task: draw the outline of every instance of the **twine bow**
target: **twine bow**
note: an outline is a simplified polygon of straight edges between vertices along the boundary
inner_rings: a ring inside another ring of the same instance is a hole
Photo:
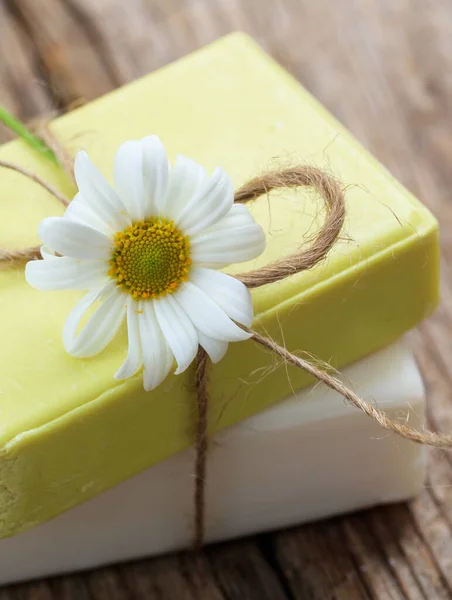
[[[326,212],[325,222],[310,245],[290,255],[256,270],[234,276],[241,281],[250,289],[278,281],[312,268],[324,259],[337,240],[343,225],[346,211],[344,194],[338,181],[321,169],[305,165],[299,165],[280,171],[271,171],[250,180],[235,192],[234,201],[238,203],[246,203],[279,188],[313,187],[324,201]],[[294,354],[273,340],[243,326],[251,335],[251,339],[282,359],[287,363],[302,370],[335,391],[354,407],[362,411],[383,429],[419,444],[447,449],[452,447],[452,436],[429,431],[419,431],[391,419],[383,412],[362,398],[333,375],[309,361]],[[200,347],[197,353],[195,379],[197,413],[196,434],[195,489],[194,546],[199,549],[203,544],[205,536],[205,510],[206,462],[208,451],[208,358],[206,352]],[[41,138],[68,174],[73,179],[73,160],[46,127],[40,131]],[[18,265],[33,259],[40,258],[39,246],[16,250],[0,249],[0,265]],[[0,166],[15,170],[39,184],[66,206],[70,203],[61,193],[34,174],[15,164],[0,161]]]

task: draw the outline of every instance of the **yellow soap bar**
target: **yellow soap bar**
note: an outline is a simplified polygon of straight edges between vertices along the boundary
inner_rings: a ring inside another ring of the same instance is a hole
[[[255,326],[293,350],[305,350],[339,367],[388,344],[432,312],[438,301],[438,225],[432,215],[379,165],[303,88],[244,35],[234,34],[149,76],[54,121],[54,131],[71,150],[86,149],[99,168],[110,178],[115,150],[123,141],[157,133],[167,148],[172,161],[179,152],[212,169],[220,164],[238,185],[268,168],[302,162],[326,168],[347,186],[347,218],[342,238],[320,267],[253,291]],[[106,350],[92,359],[75,359],[65,353],[61,339],[62,324],[81,293],[35,291],[25,282],[23,268],[0,272],[0,537],[13,535],[54,516],[192,444],[194,423],[193,371],[170,377],[154,392],[144,393],[140,375],[121,383],[112,378],[126,356],[126,334],[123,330]],[[274,369],[275,358],[250,341],[231,345],[226,357],[210,371],[210,426],[212,431],[231,425],[279,401],[311,382],[304,374],[281,365]],[[250,209],[267,233],[268,249],[258,260],[229,270],[247,271],[294,251],[322,224],[322,202],[307,190],[286,190],[255,202]],[[0,172],[0,245],[18,247],[39,243],[36,227],[44,217],[63,213],[56,200],[21,175],[4,170]],[[69,193],[73,192],[62,173],[19,140],[0,147],[0,158],[21,164]]]

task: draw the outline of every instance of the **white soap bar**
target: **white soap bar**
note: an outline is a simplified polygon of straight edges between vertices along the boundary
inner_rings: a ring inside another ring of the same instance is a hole
[[[358,410],[347,405],[340,396],[322,386],[316,386],[218,435],[212,443],[209,461],[207,491],[207,537],[210,542],[296,524],[378,504],[407,499],[418,493],[422,487],[425,473],[425,454],[421,447],[384,432]],[[0,584],[89,568],[175,550],[189,546],[192,538],[193,466],[193,450],[178,454],[56,518],[16,537],[0,541]],[[403,418],[409,410],[409,425],[422,428],[424,417],[424,391],[421,377],[411,354],[402,343],[398,343],[346,369],[344,375],[362,395],[373,400],[393,418]]]

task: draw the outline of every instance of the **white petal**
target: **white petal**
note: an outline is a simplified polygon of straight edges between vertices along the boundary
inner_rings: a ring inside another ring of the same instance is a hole
[[[146,218],[160,214],[160,209],[163,204],[167,189],[169,173],[169,166],[167,156],[163,145],[157,136],[149,136],[141,140],[143,155],[143,174],[144,196],[144,217]]]
[[[78,327],[85,313],[93,303],[100,299],[107,297],[111,294],[114,288],[113,282],[103,286],[99,286],[91,290],[81,298],[81,299],[75,306],[67,318],[63,330],[63,343],[66,350],[70,352],[74,343]]]
[[[84,201],[79,193],[73,199],[65,211],[64,218],[77,222],[92,228],[106,235],[112,235],[115,230],[105,223],[91,207]]]
[[[41,245],[40,251],[41,255],[44,260],[51,260],[60,258],[56,255],[56,254],[53,249],[52,249],[48,246],[43,245],[42,247]]]
[[[168,295],[154,301],[155,313],[162,332],[176,360],[178,367],[175,374],[181,373],[186,370],[194,359],[198,349],[198,338],[197,333],[192,323],[180,305],[172,295]]]
[[[138,318],[142,349],[143,353],[144,371],[143,376],[144,387],[147,392],[154,389],[166,378],[172,366],[173,360],[173,356],[169,347],[163,335],[156,317],[154,305],[154,301],[146,301],[140,300]]]
[[[217,263],[222,265],[247,261],[257,257],[264,251],[266,242],[264,231],[258,224],[244,226],[234,230],[224,229],[199,234],[191,239],[191,257],[194,262],[213,265]]]
[[[185,156],[179,155],[172,170],[170,171],[169,182],[166,195],[163,204],[157,207],[160,209],[158,214],[168,219],[175,220],[194,195],[195,195],[204,182],[208,180],[206,171],[203,167]]]
[[[111,250],[111,242],[109,238],[97,231],[91,228],[76,222],[71,221],[62,217],[48,217],[41,222],[38,229],[38,234],[44,243],[60,254],[74,258],[80,259],[109,258]]]
[[[209,228],[226,216],[233,206],[234,195],[232,182],[228,175],[221,168],[217,168],[209,179],[204,183],[196,194],[185,206],[175,220],[175,223],[188,235],[194,235],[199,232]]]
[[[25,268],[25,277],[28,283],[33,287],[40,290],[86,290],[107,283],[108,279],[108,266],[104,261],[96,260],[79,260],[67,257],[54,257],[43,260],[37,260],[28,262]]]
[[[224,273],[210,269],[199,267],[192,267],[190,271],[190,281],[211,297],[214,302],[233,320],[249,327],[252,323],[253,319],[253,309],[251,293],[245,285],[233,277]]]
[[[120,380],[126,379],[134,375],[141,367],[143,363],[141,342],[140,335],[138,317],[138,302],[130,297],[127,300],[127,317],[128,339],[128,354],[126,359],[114,376],[115,379]]]
[[[203,233],[206,233],[228,229],[235,229],[256,223],[248,208],[244,204],[234,203],[228,213],[223,218],[210,228]]]
[[[63,330],[63,341],[66,351],[77,358],[84,358],[92,356],[103,350],[116,334],[123,320],[126,308],[126,299],[125,294],[115,289],[115,284],[109,283],[104,288],[93,290],[84,296],[69,315]],[[79,333],[77,334],[78,327],[86,311],[97,299],[103,301]]]
[[[203,291],[191,282],[186,282],[180,286],[179,290],[174,294],[174,298],[177,300],[192,322],[195,327],[205,335],[225,342],[242,341],[250,338],[252,335],[244,331],[234,323],[218,305]]]
[[[119,195],[133,221],[138,221],[144,219],[145,209],[144,194],[143,171],[143,148],[141,142],[137,141],[127,141],[120,146],[115,156],[114,171],[114,176],[115,188]]]
[[[204,349],[207,353],[213,363],[217,363],[223,358],[227,351],[229,343],[221,341],[209,337],[198,331],[199,343]]]
[[[129,226],[131,222],[126,210],[125,206],[121,201],[119,197],[88,157],[87,153],[82,151],[76,155],[74,167],[74,173],[80,193],[78,200],[87,205],[96,215],[101,221],[116,231],[122,230]]]
[[[238,229],[247,225],[252,225],[256,223],[253,217],[246,206],[243,204],[234,203],[228,214],[213,226],[200,234],[200,235],[223,230],[231,230]],[[217,259],[219,258],[214,256],[215,260],[211,261],[202,260],[202,263],[204,267],[215,269],[220,269],[232,263],[226,259],[223,263]]]

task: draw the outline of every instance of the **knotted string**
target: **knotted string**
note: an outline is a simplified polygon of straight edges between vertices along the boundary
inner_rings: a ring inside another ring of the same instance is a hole
[[[335,243],[341,231],[345,217],[345,201],[343,192],[338,182],[325,172],[312,166],[300,165],[284,170],[268,172],[261,176],[251,179],[234,193],[234,203],[246,203],[279,188],[313,187],[324,200],[327,212],[324,224],[310,245],[286,257],[282,258],[259,269],[236,275],[234,276],[251,289],[279,281],[300,272],[312,268],[324,258]],[[196,384],[198,416],[196,434],[195,489],[195,525],[194,546],[197,550],[203,546],[205,534],[205,496],[208,443],[207,429],[208,425],[207,413],[208,403],[207,378],[207,354],[201,348],[196,357]],[[249,330],[255,340],[258,334]],[[282,348],[272,341],[267,340],[278,348]]]
[[[311,166],[301,165],[279,171],[271,171],[244,184],[235,194],[234,201],[240,203],[252,201],[276,188],[313,187],[324,201],[326,212],[325,222],[309,246],[256,270],[234,276],[251,289],[279,281],[295,274],[312,268],[325,258],[338,239],[345,217],[345,201],[343,191],[338,181],[322,170]],[[251,339],[291,365],[301,369],[336,392],[386,430],[419,444],[447,449],[452,447],[452,436],[428,431],[418,431],[391,419],[384,413],[362,398],[333,375],[292,353],[274,341],[250,329],[242,327],[252,335]],[[199,549],[203,544],[205,536],[205,491],[207,479],[208,431],[208,356],[200,347],[196,359],[195,383],[197,406],[195,481],[195,529],[194,546]],[[0,249],[0,266],[22,264],[31,259],[40,258],[39,246],[16,250]],[[73,160],[49,131],[45,129],[41,134],[58,159],[63,169],[73,178]],[[0,167],[12,169],[35,181],[66,206],[70,203],[61,193],[34,174],[16,165],[0,160]]]
[[[292,275],[312,268],[323,259],[335,243],[343,226],[345,215],[345,201],[343,192],[338,182],[324,171],[315,167],[304,165],[299,165],[279,171],[269,171],[262,176],[251,179],[235,192],[234,199],[235,203],[246,203],[279,188],[311,187],[315,189],[325,202],[327,213],[325,223],[309,246],[281,259],[256,270],[234,276],[250,288],[255,288],[282,280]]]
[[[256,270],[234,276],[249,288],[253,288],[283,280],[287,277],[315,267],[328,253],[337,241],[344,222],[346,209],[344,194],[339,182],[323,170],[310,166],[300,165],[286,170],[266,173],[249,181],[235,192],[235,202],[246,203],[268,193],[273,189],[309,186],[315,189],[323,200],[326,208],[326,218],[322,227],[310,245],[306,248]],[[292,353],[270,338],[263,336],[257,332],[241,326],[252,335],[252,340],[283,359],[286,363],[301,369],[339,394],[353,406],[362,411],[381,427],[404,438],[420,444],[444,448],[452,448],[452,436],[426,431],[418,431],[391,419],[384,413],[362,398],[332,374],[308,361]],[[203,416],[198,421],[196,444],[195,501],[195,529],[194,546],[197,550],[203,546],[205,535],[205,501],[204,497],[207,477],[207,431],[208,421],[206,412],[208,404],[207,385],[207,356],[204,351],[198,353],[196,386],[197,394],[198,414]]]

